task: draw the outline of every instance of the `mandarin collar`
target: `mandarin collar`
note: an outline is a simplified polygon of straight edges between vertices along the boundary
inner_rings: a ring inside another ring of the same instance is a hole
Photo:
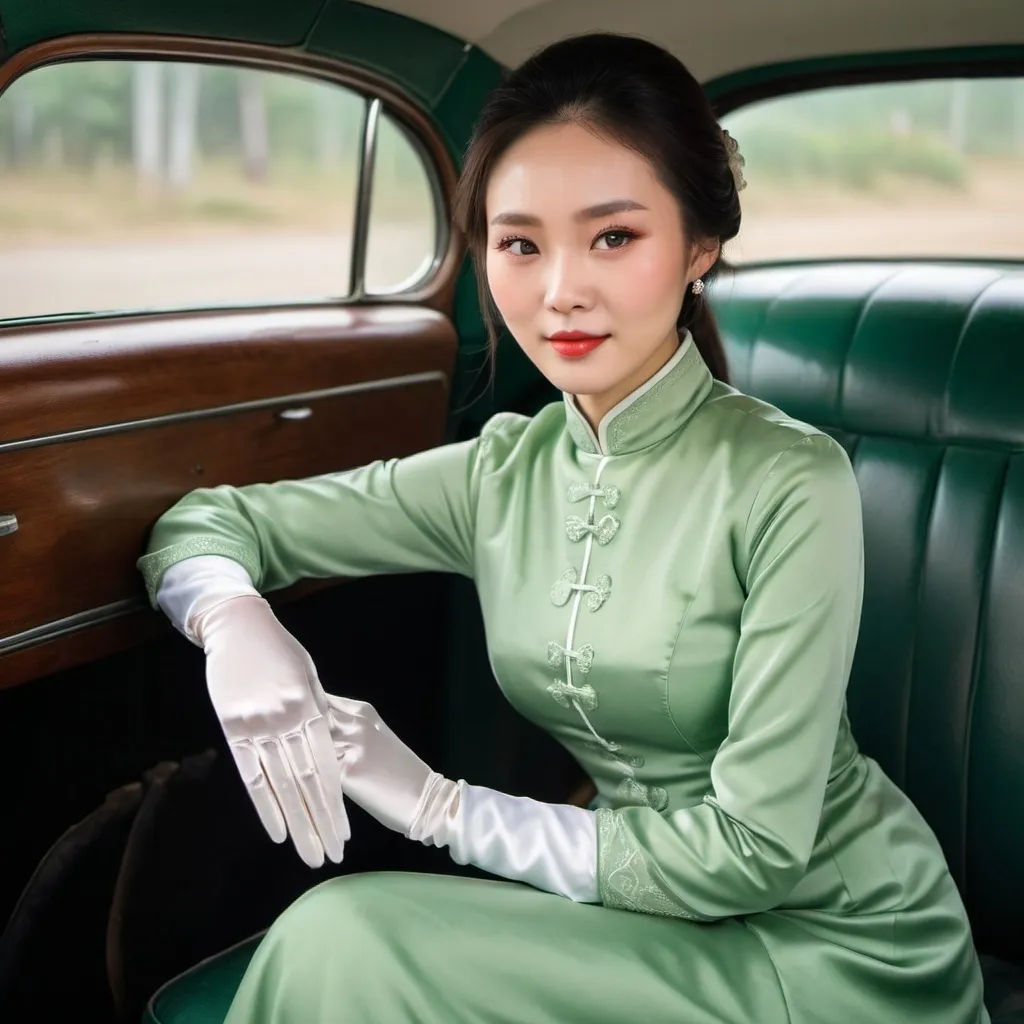
[[[697,348],[690,333],[686,332],[674,354],[656,374],[612,408],[601,420],[596,434],[578,407],[575,396],[562,392],[569,434],[579,450],[596,455],[623,455],[652,446],[680,430],[704,401],[712,385],[712,377]]]

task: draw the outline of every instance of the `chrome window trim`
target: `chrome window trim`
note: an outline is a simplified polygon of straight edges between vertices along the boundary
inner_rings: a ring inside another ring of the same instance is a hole
[[[380,299],[418,293],[432,281],[442,264],[451,242],[452,230],[446,197],[432,157],[419,135],[408,127],[397,113],[383,103],[382,111],[401,133],[420,160],[426,174],[433,206],[434,226],[434,251],[422,270],[416,277],[401,283],[401,287],[390,289],[381,289],[366,293],[365,288],[358,298]],[[364,246],[363,257],[364,274],[366,250]],[[372,205],[368,202],[368,211]]]
[[[141,598],[129,598],[77,613],[4,637],[0,637],[0,656],[6,655],[82,631],[82,630],[148,608],[147,602]]]

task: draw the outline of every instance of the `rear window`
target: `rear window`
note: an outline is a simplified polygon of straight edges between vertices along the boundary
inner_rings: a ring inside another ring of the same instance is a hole
[[[746,162],[742,233],[725,247],[725,256],[735,264],[809,258],[878,257],[1024,258],[1024,78],[950,79],[838,87],[791,95],[749,105],[724,117],[722,123],[737,140]]]
[[[432,275],[444,243],[442,199],[433,169],[416,139],[383,109],[372,132],[366,132],[373,99],[332,82],[279,71],[165,60],[83,60],[38,68],[17,79],[0,97],[0,319],[71,313],[204,308],[340,300],[415,290]],[[367,216],[363,260],[356,260],[358,215]],[[373,166],[369,187],[360,187],[360,173]]]

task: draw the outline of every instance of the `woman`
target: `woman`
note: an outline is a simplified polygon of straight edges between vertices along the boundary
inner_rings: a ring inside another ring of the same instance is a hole
[[[529,60],[493,93],[476,127],[455,206],[473,253],[493,336],[502,324],[565,398],[532,417],[497,415],[473,441],[318,479],[192,492],[159,520],[141,567],[153,598],[206,653],[210,693],[261,817],[278,842],[289,835],[309,863],[340,859],[348,830],[340,790],[388,826],[509,881],[394,873],[349,875],[310,890],[280,917],[255,954],[228,1017],[233,1022],[679,1022],[984,1022],[980,973],[965,913],[934,836],[908,800],[854,744],[844,709],[863,593],[859,492],[845,451],[826,435],[715,380],[701,351],[719,351],[702,288],[740,224],[738,157],[694,78],[669,54],[642,40],[598,35],[562,41]],[[563,743],[597,783],[595,808],[545,804],[446,779],[431,770],[363,703],[324,695],[309,658],[258,595],[304,576],[350,576],[412,570],[456,571],[476,580],[495,674],[511,703]]]

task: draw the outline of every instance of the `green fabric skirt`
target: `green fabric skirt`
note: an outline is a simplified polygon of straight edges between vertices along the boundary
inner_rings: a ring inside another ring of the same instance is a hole
[[[942,910],[931,901],[931,921],[916,926],[936,927],[934,972],[919,958],[905,970],[829,940],[827,924],[775,912],[705,924],[576,903],[514,883],[415,873],[372,872],[333,879],[307,892],[278,919],[259,945],[228,1013],[228,1024],[616,1024],[734,1024],[900,1022],[966,1024],[989,1019],[979,1007],[971,958],[955,957],[942,928]],[[886,921],[861,920],[851,931],[884,935],[885,952],[891,954],[896,935],[891,914]],[[770,949],[786,949],[784,978]]]

